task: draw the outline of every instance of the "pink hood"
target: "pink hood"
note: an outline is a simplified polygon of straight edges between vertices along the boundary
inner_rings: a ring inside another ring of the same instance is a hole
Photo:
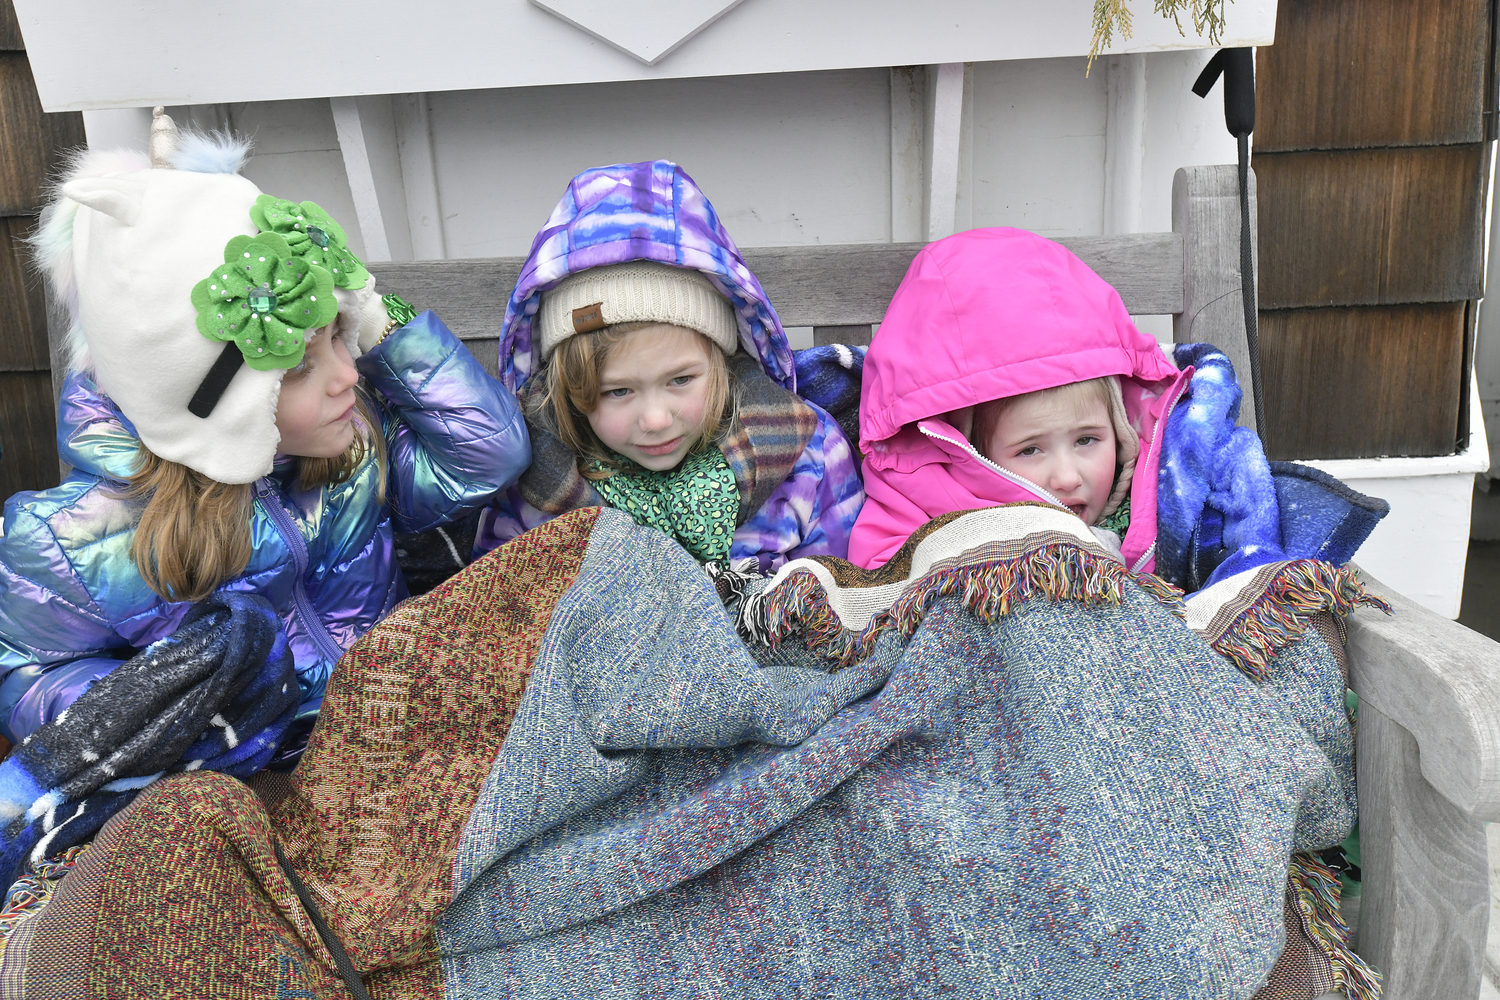
[[[859,433],[867,500],[851,534],[849,560],[868,569],[884,564],[914,530],[930,519],[954,511],[1049,498],[1007,478],[975,451],[966,439],[973,405],[999,398],[1109,375],[1120,375],[1126,411],[1142,441],[1131,484],[1131,523],[1122,547],[1127,567],[1138,572],[1154,567],[1157,477],[1160,455],[1159,427],[1183,390],[1192,369],[1179,373],[1152,339],[1135,328],[1117,292],[1062,245],[1013,227],[965,231],[927,246],[917,255],[893,298],[864,362]]]

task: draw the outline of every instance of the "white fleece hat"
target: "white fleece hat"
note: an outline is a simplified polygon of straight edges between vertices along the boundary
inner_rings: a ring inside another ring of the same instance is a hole
[[[127,163],[120,154],[84,155],[64,179],[58,199],[47,209],[36,241],[41,261],[72,316],[73,368],[92,370],[94,381],[133,425],[142,443],[162,460],[180,463],[222,483],[248,483],[270,472],[280,441],[274,420],[284,371],[299,363],[309,335],[339,316],[338,332],[357,357],[359,319],[375,282],[344,246],[344,232],[311,203],[295,204],[268,197],[238,173],[249,144],[217,137],[180,135],[158,108],[149,163]]]
[[[668,323],[694,330],[711,339],[726,355],[733,355],[739,346],[738,327],[732,304],[701,272],[651,261],[633,261],[587,269],[568,276],[542,295],[536,326],[542,358],[548,358],[559,343],[577,333],[593,332],[616,324],[632,322]]]

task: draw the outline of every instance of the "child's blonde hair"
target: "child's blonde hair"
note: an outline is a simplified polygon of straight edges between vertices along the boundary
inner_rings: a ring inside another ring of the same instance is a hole
[[[1106,376],[995,399],[975,407],[970,441],[978,447],[988,440],[1006,411],[1023,399],[1058,397],[1063,401],[1077,406],[1088,401],[1097,401],[1103,405],[1109,415],[1116,442],[1116,472],[1114,484],[1101,516],[1106,516],[1117,510],[1128,494],[1139,449],[1139,436],[1130,423],[1124,407],[1122,390],[1117,376]]]
[[[142,578],[153,591],[168,601],[198,601],[244,571],[252,554],[251,521],[254,485],[221,483],[183,465],[161,459],[141,444],[136,467],[119,495],[126,500],[145,500],[131,546],[131,556]],[[377,500],[383,504],[386,486],[386,443],[375,408],[362,386],[357,391],[356,436],[347,450],[335,458],[299,458],[295,483],[297,489],[313,489],[342,484],[372,455],[378,467]]]
[[[539,380],[544,387],[541,393],[530,396],[530,414],[542,417],[559,439],[577,456],[579,473],[590,480],[606,479],[615,473],[617,460],[597,436],[587,418],[599,405],[602,372],[612,354],[631,333],[660,324],[653,322],[630,322],[611,325],[595,332],[576,334],[558,343]],[[704,425],[691,451],[696,452],[715,442],[721,430],[732,426],[737,410],[730,371],[723,352],[703,334],[697,333],[707,347],[709,363]]]

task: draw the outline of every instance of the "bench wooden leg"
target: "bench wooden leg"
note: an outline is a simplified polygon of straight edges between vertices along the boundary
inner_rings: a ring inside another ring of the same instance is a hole
[[[1489,915],[1488,863],[1485,828],[1433,790],[1420,773],[1417,742],[1404,728],[1362,700],[1358,712],[1357,766],[1363,885],[1358,942],[1360,954],[1384,974],[1384,1000],[1474,1000],[1480,992]]]

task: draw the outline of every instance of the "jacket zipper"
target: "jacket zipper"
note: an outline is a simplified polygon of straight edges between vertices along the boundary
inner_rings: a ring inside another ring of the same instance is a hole
[[[273,483],[268,478],[262,478],[255,483],[256,500],[276,528],[293,557],[295,572],[293,587],[294,612],[323,657],[332,665],[336,665],[342,656],[342,651],[325,626],[305,590],[304,577],[307,564],[307,550],[303,538],[283,506]]]
[[[930,430],[919,423],[918,429],[928,437],[943,441],[960,448],[987,468],[1018,485],[1031,491],[1063,510],[1069,510],[1058,498],[1045,489],[1025,478],[1001,467],[980,453],[967,441],[955,440]]]
[[[1172,413],[1189,387],[1190,379],[1184,379],[1157,424],[1158,430],[1154,440],[1153,445],[1159,448],[1164,439],[1167,423]],[[1130,571],[1135,574],[1143,573],[1143,568],[1154,556],[1158,542],[1154,539],[1145,552]]]
[[[988,468],[1014,483],[1032,491],[1062,509],[1069,509],[1047,490],[1021,476],[1001,467],[981,454],[968,441],[956,440],[930,430],[919,423],[918,428],[926,436],[943,441],[960,448]],[[1158,424],[1164,435],[1166,423],[1188,386],[1185,381],[1170,403]],[[1153,557],[1157,546],[1154,540],[1129,572],[1138,574]]]

